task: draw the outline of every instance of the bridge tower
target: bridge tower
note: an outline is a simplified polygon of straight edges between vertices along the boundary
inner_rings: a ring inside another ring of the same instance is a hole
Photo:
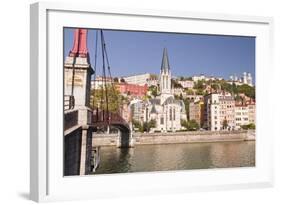
[[[70,129],[65,130],[65,134],[64,138],[65,150],[65,175],[76,175],[78,174],[83,175],[89,173],[90,153],[92,137],[92,131],[90,125],[92,122],[92,111],[90,107],[91,77],[94,72],[90,64],[89,55],[87,45],[87,29],[75,29],[74,36],[73,46],[65,60],[64,65],[64,100],[70,104],[65,111],[65,123],[73,125]],[[75,123],[68,122],[67,119],[71,121],[75,121]],[[73,117],[66,117],[71,116]]]
[[[87,29],[75,29],[73,47],[69,53],[65,60],[64,66],[65,70],[65,94],[70,96],[74,96],[75,101],[74,106],[75,108],[88,107],[90,106],[90,98],[91,80],[91,76],[94,72],[90,64],[89,55],[87,45]]]

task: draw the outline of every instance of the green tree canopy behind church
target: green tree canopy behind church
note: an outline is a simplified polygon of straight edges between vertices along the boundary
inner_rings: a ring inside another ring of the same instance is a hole
[[[119,108],[121,108],[122,102],[125,100],[117,89],[111,85],[107,85],[108,106],[108,108],[109,112],[111,112],[115,113],[119,111]],[[99,89],[93,90],[91,92],[91,107],[98,108],[104,110],[108,109],[107,108],[106,105],[106,101],[105,94],[106,96],[105,88],[102,89],[101,86]]]

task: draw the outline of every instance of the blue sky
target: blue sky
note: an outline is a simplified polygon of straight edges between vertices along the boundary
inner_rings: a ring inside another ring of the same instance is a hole
[[[120,31],[108,30],[103,30],[111,68],[112,76],[124,76],[148,72],[149,73],[159,74],[160,70],[163,51],[165,46],[168,50],[169,62],[173,76],[190,76],[202,74],[222,77],[228,80],[230,75],[236,74],[241,77],[243,72],[250,72],[254,78],[255,74],[255,37],[230,36],[210,35],[186,34],[147,32]],[[96,33],[96,29],[88,29],[88,49],[90,53],[90,60],[93,67],[94,65],[95,45]],[[65,28],[64,37],[64,56],[68,55],[72,47],[74,29],[69,28]],[[97,70],[97,75],[101,75],[102,63],[100,40],[100,32],[99,34]]]

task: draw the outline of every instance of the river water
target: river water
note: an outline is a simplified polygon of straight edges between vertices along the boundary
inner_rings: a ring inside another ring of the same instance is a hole
[[[114,147],[101,147],[100,150],[101,164],[94,174],[122,173],[131,172],[169,171],[167,170],[184,170],[197,169],[218,168],[241,167],[250,167],[255,166],[255,141],[248,141],[244,142],[224,142],[204,143],[182,144],[151,145],[138,145],[133,148],[122,149]]]

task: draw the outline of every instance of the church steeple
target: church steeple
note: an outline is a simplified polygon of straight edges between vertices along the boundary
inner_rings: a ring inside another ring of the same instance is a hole
[[[162,60],[161,71],[166,70],[164,71],[169,71],[170,69],[168,57],[168,53],[166,48],[164,48]]]
[[[171,72],[168,57],[168,53],[166,48],[164,48],[163,53],[161,68],[160,73],[160,88],[161,98],[161,102],[164,102],[164,100],[171,96],[172,96],[171,83]]]

